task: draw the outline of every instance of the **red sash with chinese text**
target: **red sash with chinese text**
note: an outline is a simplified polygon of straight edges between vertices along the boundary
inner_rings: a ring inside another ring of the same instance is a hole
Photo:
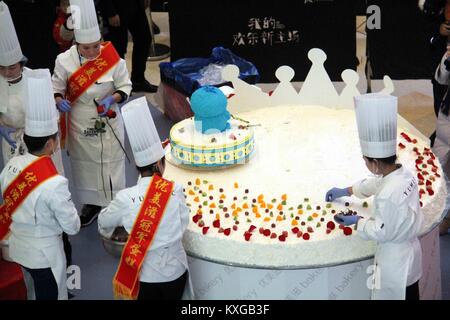
[[[72,104],[94,84],[100,78],[114,67],[121,59],[111,42],[106,42],[101,45],[103,46],[100,55],[95,60],[89,61],[84,64],[69,77],[66,92],[66,99]],[[63,148],[65,145],[66,134],[67,130],[65,113],[63,113],[60,118],[61,134],[61,147]]]
[[[139,274],[146,254],[151,245],[172,193],[174,185],[173,183],[162,178],[158,175],[154,175],[152,181],[149,186],[135,221],[127,242],[124,247],[118,269],[113,280],[114,298],[137,299],[139,291]]]
[[[50,178],[58,174],[57,170],[49,156],[43,156],[34,161],[21,171],[21,172],[9,185],[3,193],[4,202],[0,207],[0,241],[8,234],[10,225],[12,221],[12,216],[17,208],[19,207],[29,194],[41,184]]]

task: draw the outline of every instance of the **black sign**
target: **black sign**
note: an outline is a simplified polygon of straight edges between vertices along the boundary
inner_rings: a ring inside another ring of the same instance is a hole
[[[369,0],[368,5],[374,5],[378,6],[380,14],[380,22],[379,29],[367,29],[367,42],[368,50],[373,72],[374,79],[382,79],[384,75],[388,75],[394,79],[427,79],[432,75],[434,66],[432,61],[430,45],[430,41],[433,30],[429,30],[435,25],[418,9],[418,0]],[[439,28],[439,23],[435,28],[434,32],[438,34]]]
[[[356,27],[355,0],[271,0],[267,1],[253,0],[237,1],[215,0],[199,0],[183,1],[171,1],[169,8],[171,47],[171,61],[189,57],[209,57],[213,47],[220,46],[230,49],[239,56],[253,63],[259,71],[262,82],[277,82],[275,71],[281,65],[291,66],[296,72],[295,81],[303,81],[312,65],[307,57],[308,50],[316,47],[324,50],[328,56],[325,66],[332,80],[341,81],[340,75],[343,70],[349,68],[356,69]]]

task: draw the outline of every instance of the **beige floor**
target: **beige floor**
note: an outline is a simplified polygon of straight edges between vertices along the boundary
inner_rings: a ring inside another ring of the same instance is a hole
[[[425,136],[429,136],[434,130],[435,126],[435,117],[433,109],[432,88],[430,80],[403,80],[401,81],[394,81],[395,89],[394,95],[399,96],[399,113],[421,131]],[[357,30],[357,56],[361,62],[357,69],[360,76],[360,82],[358,87],[361,92],[366,92],[367,83],[364,76],[365,56],[365,42],[366,42],[364,18],[358,16],[356,20]],[[156,42],[170,45],[169,23],[168,14],[161,12],[153,12],[152,18],[156,24],[161,28],[161,33],[155,37]],[[159,85],[160,81],[159,63],[170,60],[168,58],[160,61],[150,61],[147,63],[146,76],[151,83]],[[377,91],[383,89],[383,81],[376,80],[372,82],[372,90]],[[132,49],[132,44],[130,41],[127,57],[127,62],[129,71],[131,67],[130,60]],[[157,106],[158,104],[155,94],[146,94],[150,102]],[[275,86],[272,84],[259,84],[264,91],[268,91]],[[336,87],[339,92],[342,88],[342,83],[335,83]],[[295,88],[299,89],[302,83],[294,83]]]

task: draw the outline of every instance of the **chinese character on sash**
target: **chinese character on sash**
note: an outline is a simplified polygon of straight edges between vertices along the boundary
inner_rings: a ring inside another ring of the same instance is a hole
[[[135,244],[133,245],[132,245],[130,249],[131,249],[130,255],[136,256],[142,254],[142,251],[140,250],[141,246],[139,244]]]
[[[128,256],[128,257],[125,258],[125,261],[128,266],[133,267],[134,267],[134,266],[136,263],[136,259],[134,258],[132,258]]]
[[[88,80],[86,76],[84,75],[80,75],[75,78],[77,79],[75,79],[78,84],[78,85],[82,87],[83,86],[87,83]]]
[[[10,194],[13,200],[13,201],[17,201],[19,199],[20,195],[18,191],[19,190],[15,188],[11,190]]]
[[[136,236],[136,241],[139,242],[140,245],[142,241],[143,242],[147,237],[145,233],[141,231],[137,231]]]
[[[163,192],[167,192],[167,187],[169,184],[169,182],[162,180],[160,180],[155,183],[155,185],[157,190],[161,190]]]
[[[94,63],[98,70],[102,71],[104,68],[108,66],[107,62],[102,58],[96,59]]]
[[[25,175],[25,179],[27,182],[28,186],[31,186],[32,182],[37,182],[37,178],[35,174],[31,172],[27,172]]]
[[[155,205],[159,207],[160,207],[160,200],[161,194],[160,192],[156,192],[153,196],[153,197],[150,201],[150,203]]]
[[[149,232],[153,224],[153,222],[149,220],[142,220],[140,223],[140,229],[141,229],[146,232]]]
[[[148,207],[145,211],[144,215],[147,216],[151,217],[152,219],[156,217],[155,216],[158,210],[158,208],[154,207]]]
[[[92,68],[88,68],[85,72],[85,74],[89,79],[90,81],[92,76],[97,70],[95,67],[90,67]]]
[[[22,195],[24,190],[27,186],[28,185],[24,182],[20,182],[22,183],[19,183],[17,187],[21,195]]]

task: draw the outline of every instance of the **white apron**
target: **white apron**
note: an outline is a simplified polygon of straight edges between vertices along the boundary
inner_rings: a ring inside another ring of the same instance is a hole
[[[72,171],[74,185],[79,200],[83,204],[89,204],[101,206],[107,206],[117,191],[125,188],[125,154],[120,145],[124,146],[124,124],[116,104],[112,107],[118,115],[115,119],[108,119],[110,126],[106,124],[104,134],[95,129],[95,124],[98,115],[94,99],[98,102],[102,99],[110,95],[117,90],[122,90],[129,95],[131,86],[126,69],[125,63],[122,59],[117,65],[105,74],[82,95],[78,99],[72,106],[71,110],[68,114],[68,130],[67,145]],[[65,93],[65,88],[70,77],[80,66],[80,59],[75,45],[71,49],[58,56],[53,77],[53,84],[55,92]],[[121,72],[116,72],[119,67]]]
[[[419,279],[408,279],[408,274],[415,274],[410,271],[416,264],[421,262],[421,248],[419,240],[417,238],[415,241],[397,244],[390,243],[378,244],[374,262],[376,267],[374,285],[372,292],[371,299],[376,300],[404,300],[406,292],[405,288]]]
[[[15,84],[8,84],[4,79],[0,79],[0,124],[6,126],[17,129],[16,131],[10,134],[11,138],[16,141],[16,149],[12,148],[6,140],[2,138],[2,145],[3,167],[12,158],[16,156],[25,154],[27,148],[23,139],[25,124],[25,108],[23,99],[24,81],[23,79]],[[64,171],[62,161],[62,156],[59,148],[52,156],[52,159],[60,175],[64,175]]]
[[[17,261],[23,260],[20,256],[15,255],[26,254],[26,248],[24,251],[24,246],[26,246],[31,250],[39,250],[45,257],[56,281],[58,289],[58,300],[67,300],[68,298],[66,279],[67,279],[66,268],[66,259],[64,251],[62,238],[61,236],[40,238],[23,238],[19,239],[11,232],[10,239],[10,245],[13,259]],[[33,280],[26,270],[23,270],[25,275],[24,276],[28,294],[27,295],[29,299],[35,298]]]

